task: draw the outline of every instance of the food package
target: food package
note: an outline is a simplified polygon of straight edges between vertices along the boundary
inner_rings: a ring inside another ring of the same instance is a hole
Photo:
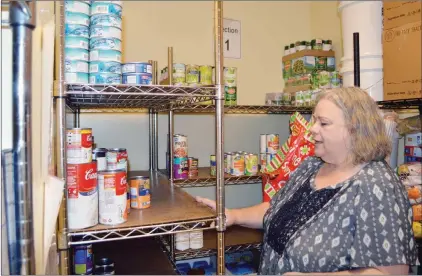
[[[422,238],[422,223],[420,222],[414,221],[412,226],[414,234],[414,237],[418,238]]]
[[[314,154],[314,142],[309,131],[311,125],[297,112],[291,116],[290,121],[291,136],[288,139],[279,150],[268,165],[263,169],[262,174],[263,196],[263,201],[268,202],[287,182],[291,173],[297,168],[304,159]]]
[[[422,185],[422,163],[416,162],[410,162],[412,163],[408,163],[400,165],[397,169],[397,173],[402,182],[405,186],[409,186]]]
[[[422,204],[422,185],[418,185],[414,186],[408,186],[406,187],[408,195],[409,201],[411,205]]]
[[[418,115],[410,117],[403,119],[399,119],[398,122],[397,130],[400,135],[403,136],[407,134],[415,133],[416,132],[420,132],[420,131],[422,127],[420,117],[421,116]]]
[[[422,204],[417,204],[419,205],[414,205],[412,206],[413,212],[413,221],[422,221]]]

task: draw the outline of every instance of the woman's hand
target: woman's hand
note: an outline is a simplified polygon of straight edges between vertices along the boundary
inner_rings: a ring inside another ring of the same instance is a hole
[[[235,224],[235,218],[234,211],[229,209],[225,208],[226,222],[226,228]],[[197,202],[202,203],[213,209],[215,212],[216,210],[216,202],[213,200],[197,196],[195,198]]]

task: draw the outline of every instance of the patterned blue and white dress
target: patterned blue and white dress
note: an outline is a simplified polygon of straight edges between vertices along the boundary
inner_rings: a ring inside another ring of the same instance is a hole
[[[319,158],[309,157],[297,168],[284,188],[279,191],[270,202],[270,207],[264,217],[264,237],[260,267],[260,274],[268,275],[281,274],[288,272],[332,272],[380,266],[387,266],[404,264],[413,265],[417,262],[417,251],[412,229],[413,214],[405,189],[395,174],[385,162],[370,162],[353,177],[336,185],[317,190],[314,183],[316,174],[323,163]]]

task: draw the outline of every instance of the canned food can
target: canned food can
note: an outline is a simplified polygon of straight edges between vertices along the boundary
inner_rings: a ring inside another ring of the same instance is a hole
[[[149,177],[143,176],[134,176],[136,177],[132,177],[129,179],[130,185],[130,207],[136,209],[145,209],[150,207],[151,205],[150,182]]]
[[[187,136],[178,134],[175,134],[173,138],[173,145],[174,157],[177,158],[186,157],[187,159],[188,153],[188,145]]]
[[[65,36],[66,38],[71,37],[80,37],[89,38],[89,27],[84,25],[74,24],[65,24]]]
[[[92,0],[92,2],[103,3],[110,3],[118,5],[122,7],[123,7],[123,1],[121,0],[120,1],[118,0],[117,1],[111,0],[112,1],[104,0]]]
[[[83,1],[65,1],[65,11],[83,13],[89,16],[90,14],[90,4],[87,3]]]
[[[232,163],[231,174],[235,176],[241,176],[245,174],[245,157],[243,154],[239,154],[237,153],[232,156]]]
[[[95,275],[115,275],[115,268],[113,267],[99,267],[101,268],[96,268],[95,271]]]
[[[266,158],[266,165],[270,164],[271,160],[274,158],[275,154],[269,153],[267,153]]]
[[[93,270],[93,255],[92,244],[89,244],[85,245],[77,245],[73,247],[73,271],[75,275],[87,275],[92,274]]]
[[[82,49],[89,50],[89,40],[87,37],[79,36],[65,36],[65,48],[80,48]]]
[[[252,176],[257,175],[258,171],[258,155],[256,154],[248,154],[246,155],[245,156],[245,175],[250,176]]]
[[[227,173],[227,153],[224,153],[224,172]]]
[[[236,105],[237,105],[237,87],[233,87],[225,86],[225,105],[229,106]]]
[[[128,157],[127,150],[124,148],[113,148],[108,150],[106,154],[107,164],[107,170],[122,170],[127,172],[127,161]]]
[[[216,156],[214,155],[210,155],[210,175],[212,176],[216,176]]]
[[[103,148],[95,148],[93,151],[92,159],[96,161],[97,163],[97,171],[102,171],[107,170],[107,161],[106,157],[107,149]]]
[[[121,84],[121,76],[120,74],[110,73],[91,73],[93,74],[89,74],[89,83],[92,84]]]
[[[68,83],[75,83],[88,84],[89,82],[89,74],[87,73],[75,72],[77,73],[65,73],[65,81]]]
[[[267,153],[276,154],[279,149],[279,135],[277,134],[267,134],[266,137],[267,149]]]
[[[79,73],[77,72],[83,73],[87,73],[89,72],[88,67],[88,63],[87,61],[79,60],[65,60],[65,72],[68,73]]]
[[[197,65],[186,65],[186,84],[189,86],[195,86],[199,84],[199,66]]]
[[[121,29],[122,27],[122,21],[121,17],[110,14],[97,14],[91,16],[91,26],[102,26],[115,27]]]
[[[99,201],[99,223],[106,225],[115,225],[123,223],[127,221],[127,187],[126,172],[123,170],[108,170],[99,172],[98,173]]]
[[[97,177],[97,165],[95,161],[90,163],[78,164],[67,164],[67,188],[68,210],[68,227],[71,229],[82,229],[94,226],[98,224],[98,200]]]
[[[302,106],[304,105],[304,101],[303,92],[301,91],[297,91],[295,94],[295,105],[298,106]]]
[[[225,171],[227,174],[231,174],[232,158],[233,153],[232,152],[228,152],[226,153],[227,163],[225,164],[225,168],[226,170]]]
[[[91,5],[91,15],[102,14],[109,14],[120,17],[122,16],[122,5],[118,5],[113,3],[110,2],[112,1],[104,1],[100,2],[94,1]]]
[[[267,134],[260,134],[260,152],[262,153],[267,152],[267,143],[266,138],[267,140]]]
[[[180,63],[177,63],[173,64],[173,85],[185,85],[186,79],[186,68],[185,64]]]
[[[121,42],[119,39],[113,38],[91,38],[89,43],[91,51],[92,50],[114,50],[121,51],[122,49]]]
[[[174,159],[173,169],[174,175],[174,179],[187,179],[188,177],[188,158],[186,157],[177,157],[175,158]]]
[[[133,62],[131,63],[126,63],[122,65],[122,72],[123,74],[130,73],[141,73],[152,74],[152,66],[150,63],[144,62]]]
[[[142,73],[124,73],[122,76],[122,80],[123,84],[127,84],[146,85],[151,85],[152,83],[152,74]]]
[[[65,48],[64,52],[65,54],[65,61],[81,60],[84,61],[88,62],[89,60],[89,51],[81,48]]]
[[[121,41],[122,37],[122,30],[116,27],[106,26],[91,26],[90,31],[90,38],[113,38],[117,39]]]
[[[90,62],[94,61],[113,62],[121,62],[121,56],[122,56],[120,51],[112,50],[92,50],[91,52],[90,50],[89,56]]]
[[[115,266],[114,262],[111,259],[107,258],[102,258],[97,261],[96,261],[95,265],[95,269],[101,268],[105,268],[109,267],[114,268]]]
[[[199,67],[199,79],[200,79],[199,83],[202,85],[212,85],[212,68],[211,66],[207,66],[203,65]]]
[[[262,171],[266,166],[267,162],[267,154],[265,151],[264,153],[260,153],[260,165]]]
[[[74,12],[66,11],[65,14],[65,24],[75,24],[87,26],[90,26],[90,16],[86,14],[78,12]]]
[[[224,85],[228,87],[237,87],[237,68],[235,67],[224,67]]]
[[[121,74],[121,63],[112,61],[91,61],[89,65],[89,72],[92,73],[108,73]]]
[[[194,177],[198,176],[198,158],[189,157],[188,160],[188,176],[190,177]]]
[[[92,159],[92,128],[70,128],[72,129],[67,129],[66,136],[67,164],[78,164],[91,163]]]

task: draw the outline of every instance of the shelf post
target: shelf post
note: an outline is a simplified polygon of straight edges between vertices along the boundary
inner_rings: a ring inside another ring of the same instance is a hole
[[[66,143],[66,103],[64,71],[64,2],[58,1],[55,2],[56,30],[55,53],[56,73],[56,77],[54,93],[55,105],[55,149],[56,173],[57,177],[64,180],[65,184],[63,196],[59,211],[57,225],[57,246],[59,257],[59,275],[70,275],[69,262],[69,254],[70,250],[69,246],[67,218],[67,194],[66,171],[66,151],[65,147]],[[79,114],[76,115],[78,119],[76,123],[79,124]]]
[[[9,1],[10,26],[12,30],[13,60],[12,89],[13,129],[13,187],[15,198],[15,210],[16,220],[7,222],[15,225],[11,228],[17,232],[8,234],[16,237],[15,244],[9,244],[16,248],[17,256],[9,256],[12,260],[10,264],[10,274],[29,275],[35,274],[35,259],[33,219],[32,200],[32,170],[31,115],[31,97],[32,89],[31,84],[32,44],[32,32],[35,27],[36,21],[36,15],[35,2],[31,1]]]
[[[154,150],[153,169],[156,173],[158,170],[158,112],[155,110],[154,109],[153,116],[153,131],[154,129],[153,136],[153,142]]]
[[[170,183],[173,185],[174,175],[174,145],[173,141],[174,129],[174,112],[171,106],[170,109],[168,113],[168,129],[169,137],[168,141],[169,145],[168,147],[169,151],[168,155],[169,157],[169,166],[168,170]]]
[[[214,2],[214,41],[215,45],[214,49],[215,53],[215,64],[216,88],[217,86],[215,103],[216,103],[215,115],[216,125],[216,187],[217,235],[217,274],[221,275],[225,274],[225,255],[224,234],[226,218],[225,217],[225,200],[224,177],[224,157],[223,153],[224,149],[223,132],[224,104],[223,72],[223,2],[218,0]]]
[[[154,132],[153,127],[153,112],[151,108],[149,108],[149,147],[149,170],[152,171],[153,171],[153,165],[154,161],[153,161],[155,156],[154,154],[153,135]]]

